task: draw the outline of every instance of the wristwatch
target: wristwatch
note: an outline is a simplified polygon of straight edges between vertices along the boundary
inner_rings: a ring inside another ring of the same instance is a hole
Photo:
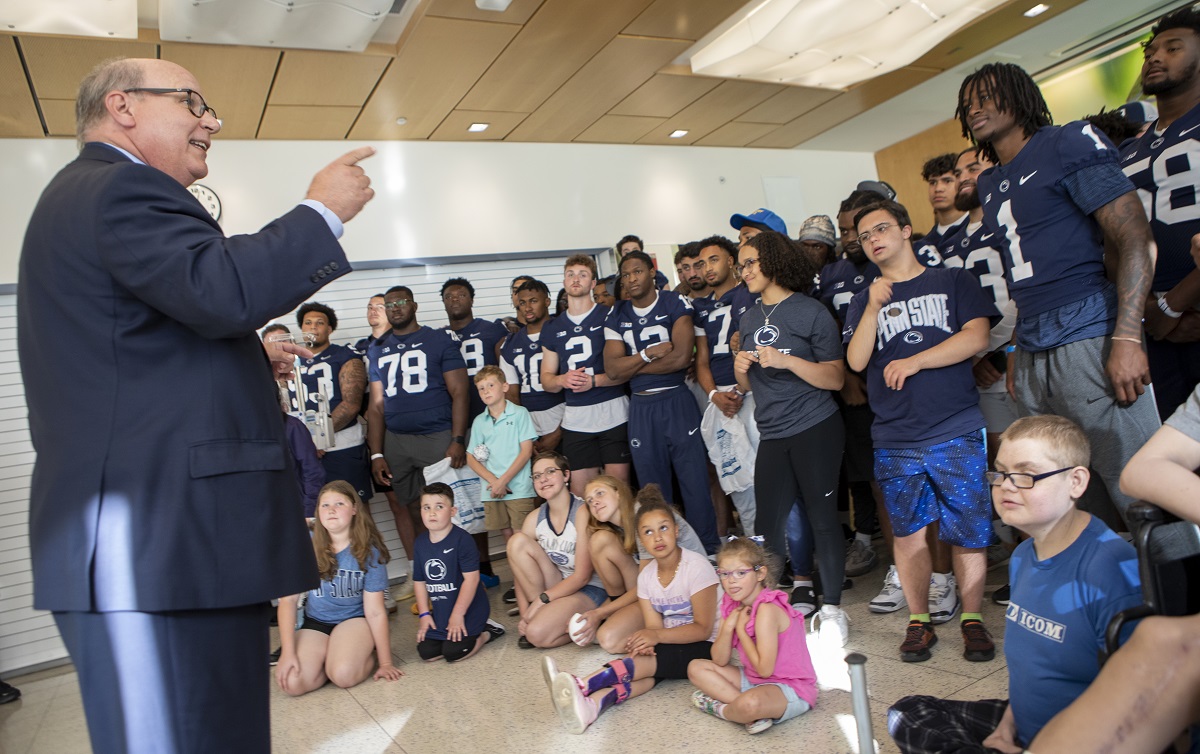
[[[551,600],[546,592],[542,592],[539,596],[540,601],[544,604],[550,604]]]

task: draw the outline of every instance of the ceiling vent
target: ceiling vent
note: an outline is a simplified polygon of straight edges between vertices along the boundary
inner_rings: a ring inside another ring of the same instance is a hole
[[[371,42],[395,4],[392,0],[159,0],[159,35],[165,41],[360,52]]]

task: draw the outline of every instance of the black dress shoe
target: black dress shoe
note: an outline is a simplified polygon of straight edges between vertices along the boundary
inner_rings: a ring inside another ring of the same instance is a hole
[[[20,690],[6,682],[0,681],[0,704],[3,704],[15,701],[21,696]]]

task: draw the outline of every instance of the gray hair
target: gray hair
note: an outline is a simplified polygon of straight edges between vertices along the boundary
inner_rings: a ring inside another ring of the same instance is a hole
[[[105,96],[112,91],[118,91],[140,87],[144,81],[144,67],[137,61],[126,58],[117,57],[105,60],[98,64],[81,82],[76,102],[77,141],[83,146],[87,132],[101,122],[106,115]]]

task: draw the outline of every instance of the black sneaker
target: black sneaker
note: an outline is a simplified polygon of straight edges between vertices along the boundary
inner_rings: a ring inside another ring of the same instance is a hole
[[[273,666],[277,665],[281,654],[282,648],[280,647],[271,652],[269,656],[269,665]]]
[[[485,629],[490,636],[489,641],[493,641],[504,636],[506,632],[504,627],[497,622],[489,618],[486,624]]]
[[[518,644],[519,648],[524,649],[532,649],[536,647],[523,635],[518,639]]]
[[[993,602],[999,605],[1006,606],[1010,604],[1010,584],[1005,584],[1005,585],[995,590],[992,595]]]
[[[502,599],[504,603],[509,604],[516,604],[515,586],[514,588],[509,588],[503,595]]]
[[[794,588],[791,593],[790,604],[800,612],[806,618],[810,616],[816,609],[816,596],[813,587],[808,585],[799,585]]]
[[[931,655],[930,648],[937,643],[937,637],[931,623],[911,620],[906,630],[906,636],[900,648],[901,659],[905,662],[920,662],[928,660]]]
[[[20,698],[21,694],[20,690],[8,683],[0,681],[0,704],[4,704],[15,701]]]

